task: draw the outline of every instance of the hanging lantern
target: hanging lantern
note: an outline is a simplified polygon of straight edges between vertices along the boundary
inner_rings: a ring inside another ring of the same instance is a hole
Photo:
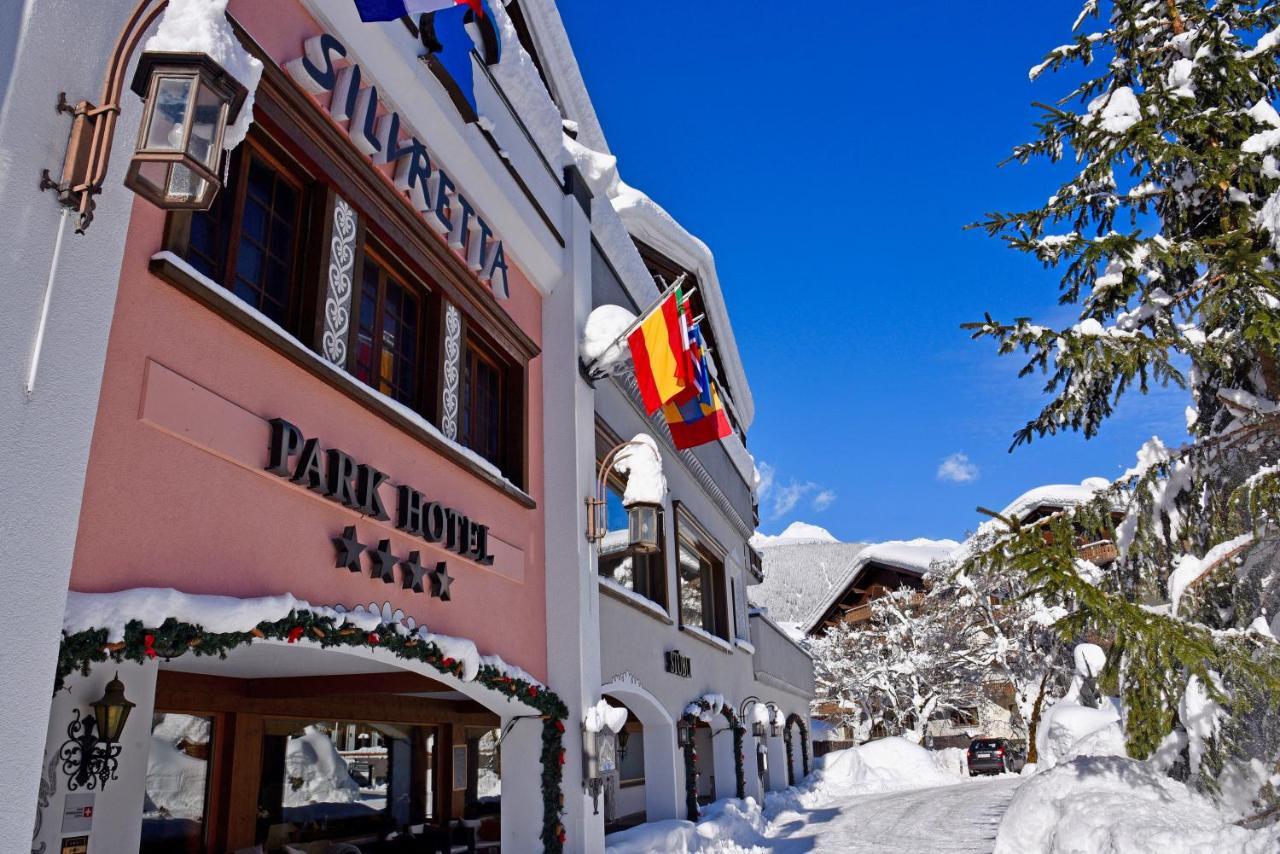
[[[752,728],[753,736],[757,739],[763,739],[766,734],[766,727],[764,723],[757,720],[758,721],[753,722]]]
[[[693,724],[687,719],[683,717],[677,721],[677,741],[680,748],[686,748],[692,744],[693,732]]]
[[[660,550],[659,533],[659,515],[662,507],[657,504],[637,502],[627,507],[629,535],[629,544],[634,551],[641,553],[655,553]]]
[[[107,745],[111,745],[117,742],[135,704],[125,697],[124,685],[117,675],[108,683],[102,698],[92,704],[99,739]]]
[[[235,120],[247,96],[247,89],[206,53],[145,52],[140,59],[132,85],[133,91],[145,99],[145,110],[137,146],[125,178],[126,186],[162,209],[208,210],[221,186],[218,172],[223,151],[223,139],[228,123]]]

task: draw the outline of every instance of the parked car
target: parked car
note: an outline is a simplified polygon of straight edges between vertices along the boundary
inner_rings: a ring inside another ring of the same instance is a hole
[[[971,741],[967,752],[968,767],[970,776],[981,774],[996,774],[1008,772],[1020,773],[1026,762],[1025,754],[1007,739],[999,738],[979,738]]]

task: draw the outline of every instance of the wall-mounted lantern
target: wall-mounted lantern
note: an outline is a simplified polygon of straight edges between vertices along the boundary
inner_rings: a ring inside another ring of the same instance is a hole
[[[604,789],[604,781],[607,775],[617,772],[617,735],[607,725],[595,732],[590,727],[583,726],[583,749],[584,785],[593,802],[593,813],[599,815],[599,798]]]
[[[692,743],[694,726],[692,722],[685,717],[681,717],[677,722],[677,745],[682,749],[689,747]]]
[[[594,494],[586,499],[588,515],[587,538],[589,542],[600,543],[608,533],[607,520],[607,500],[606,495],[608,476],[617,460],[618,454],[627,448],[644,446],[649,447],[643,442],[632,440],[621,443],[610,450],[601,462]],[[633,502],[626,507],[628,517],[628,545],[632,550],[642,553],[654,553],[660,550],[659,525],[661,504],[646,502]]]
[[[234,121],[247,96],[247,90],[207,54],[146,52],[141,59],[131,88],[146,100],[140,137],[125,180],[126,186],[163,208],[207,209],[221,185],[218,173],[226,124]],[[94,218],[95,196],[103,192],[128,64],[139,42],[167,6],[169,0],[138,0],[130,13],[110,55],[98,104],[83,100],[71,105],[60,92],[57,110],[72,115],[72,124],[59,181],[43,170],[40,189],[56,191],[60,203],[78,212],[77,232],[84,233]]]
[[[752,723],[752,734],[757,739],[763,739],[766,734],[766,725],[758,720]]]
[[[68,777],[68,790],[104,788],[108,782],[115,779],[121,746],[118,742],[130,714],[135,705],[125,697],[124,686],[117,674],[107,685],[102,698],[91,704],[93,714],[82,718],[78,708],[67,729],[68,738],[59,749],[58,757],[62,762],[63,771]]]
[[[218,170],[223,153],[223,138],[228,123],[234,121],[247,95],[247,89],[205,53],[145,52],[140,59],[131,89],[145,100],[145,109],[136,148],[125,178],[125,185],[160,208],[207,210],[221,186]]]

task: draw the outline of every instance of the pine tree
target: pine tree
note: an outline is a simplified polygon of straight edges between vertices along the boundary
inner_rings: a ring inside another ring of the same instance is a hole
[[[1087,0],[1073,28],[1075,40],[1051,51],[1030,76],[1078,65],[1086,78],[1056,103],[1045,105],[1035,141],[1015,147],[1011,161],[1049,160],[1074,173],[1043,205],[1032,210],[989,214],[979,226],[1061,273],[1060,303],[1077,308],[1076,323],[1055,330],[1025,318],[969,324],[976,338],[994,338],[1001,354],[1025,353],[1022,375],[1043,373],[1047,403],[1014,437],[1014,446],[1069,429],[1093,437],[1127,393],[1160,384],[1187,389],[1190,444],[1171,450],[1155,439],[1139,452],[1139,464],[1092,504],[1029,527],[1010,519],[997,543],[969,561],[968,571],[1023,571],[1036,594],[1069,610],[1058,629],[1077,636],[1089,631],[1113,640],[1103,681],[1122,696],[1129,751],[1140,758],[1169,743],[1188,742],[1200,763],[1187,772],[1210,791],[1231,757],[1279,757],[1280,658],[1271,625],[1280,606],[1280,573],[1275,562],[1280,486],[1280,117],[1273,106],[1280,92],[1280,3],[1275,0]],[[1208,735],[1179,715],[1189,684],[1203,687],[1222,710]],[[1104,573],[1082,559],[1076,548],[1083,532],[1109,535],[1119,546],[1120,559]]]

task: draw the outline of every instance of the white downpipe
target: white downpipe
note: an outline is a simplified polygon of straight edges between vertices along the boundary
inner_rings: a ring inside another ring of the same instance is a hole
[[[52,292],[59,264],[62,245],[69,210],[64,208],[59,217],[53,254],[48,275],[39,319],[33,344],[25,386],[25,393],[29,398],[33,395],[51,304]]]

